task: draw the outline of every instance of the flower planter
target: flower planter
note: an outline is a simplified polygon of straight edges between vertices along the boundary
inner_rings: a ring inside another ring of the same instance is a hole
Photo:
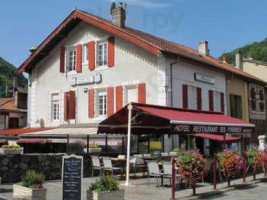
[[[88,190],[87,193],[87,200],[124,200],[125,190],[123,189],[119,190],[111,191],[96,193],[98,192],[93,192]]]
[[[0,148],[0,154],[8,155],[13,154],[21,154],[23,150],[23,148]]]
[[[40,188],[36,189],[20,186],[22,185],[14,184],[13,187],[13,199],[17,199],[32,200],[46,200],[46,196],[47,190],[46,188]]]
[[[89,148],[89,153],[99,153],[103,150],[101,148]],[[87,148],[84,148],[84,152],[87,153]]]

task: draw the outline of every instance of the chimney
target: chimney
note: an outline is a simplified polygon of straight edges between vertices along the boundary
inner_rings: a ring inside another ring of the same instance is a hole
[[[125,27],[126,15],[126,5],[125,3],[120,5],[119,7],[116,7],[116,5],[114,2],[111,6],[112,23],[119,27],[123,28]]]
[[[222,57],[222,59],[223,63],[227,63],[227,57],[225,52],[223,52]]]
[[[198,49],[199,53],[203,54],[207,56],[209,56],[209,52],[208,43],[207,41],[202,41],[198,43],[200,44],[199,45]]]
[[[235,54],[235,56],[236,68],[243,70],[243,61],[242,54],[240,52],[239,50],[239,52]]]

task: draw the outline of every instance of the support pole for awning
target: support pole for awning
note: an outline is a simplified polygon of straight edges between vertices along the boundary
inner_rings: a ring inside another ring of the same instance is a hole
[[[130,141],[131,133],[131,123],[132,115],[132,111],[133,105],[132,107],[131,102],[128,106],[128,126],[127,143],[127,156],[126,173],[126,181],[124,185],[126,186],[130,186],[132,185],[129,180],[130,166],[130,145],[131,139]]]

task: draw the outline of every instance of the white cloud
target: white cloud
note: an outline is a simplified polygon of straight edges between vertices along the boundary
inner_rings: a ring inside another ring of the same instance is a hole
[[[116,1],[114,2],[124,2],[130,5],[135,5],[148,8],[164,8],[169,7],[172,5],[169,3],[161,3],[150,0],[123,0],[119,1],[113,0],[108,0],[108,1],[112,2]]]

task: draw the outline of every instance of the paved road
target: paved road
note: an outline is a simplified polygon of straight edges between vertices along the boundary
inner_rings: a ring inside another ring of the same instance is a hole
[[[176,198],[180,200],[206,199],[231,200],[262,200],[267,199],[267,179],[263,179],[263,175],[257,175],[259,179],[255,181],[251,181],[253,177],[247,177],[247,184],[242,184],[241,180],[237,180],[232,182],[232,187],[228,188],[226,187],[226,183],[220,184],[217,186],[218,190],[213,192],[211,185],[204,184],[200,184],[197,190],[198,195],[195,197],[191,197],[192,190],[181,190],[176,193]],[[138,179],[131,182],[137,186],[135,188],[126,188],[126,196],[125,196],[127,200],[170,200],[170,188],[168,187],[160,188],[162,187],[156,187],[155,183],[151,184],[148,188],[147,184],[146,179]],[[47,200],[61,200],[61,181],[49,181],[43,185],[48,188]],[[12,200],[12,185],[0,185],[0,200]],[[95,179],[89,178],[85,178],[84,181],[83,193],[84,195],[84,200],[86,199],[86,191],[89,186]],[[169,183],[167,180],[165,184]]]

